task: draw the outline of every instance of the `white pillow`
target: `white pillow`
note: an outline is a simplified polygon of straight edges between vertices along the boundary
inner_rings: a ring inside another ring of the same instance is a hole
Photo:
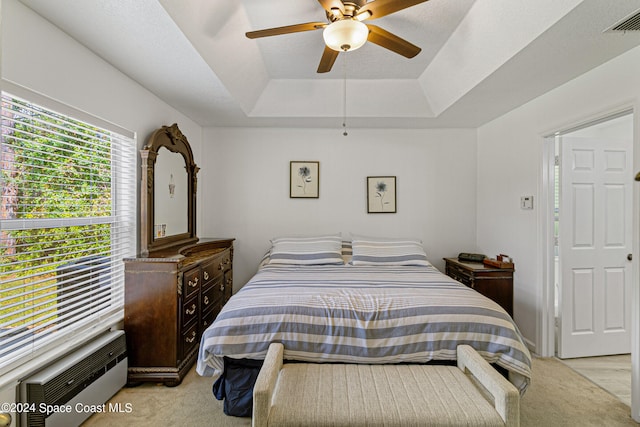
[[[358,236],[354,236],[352,242],[352,251],[353,249],[352,262],[353,265],[379,265],[430,266],[420,240],[411,238],[385,238]]]
[[[270,264],[305,265],[343,264],[342,251],[342,239],[340,234],[332,235],[289,237],[280,237],[272,239],[272,247],[270,253]]]

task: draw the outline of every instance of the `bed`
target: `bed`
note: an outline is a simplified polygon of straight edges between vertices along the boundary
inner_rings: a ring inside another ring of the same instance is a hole
[[[203,332],[197,365],[199,375],[216,377],[218,386],[228,391],[234,384],[223,384],[228,362],[240,360],[263,360],[271,342],[284,343],[286,360],[307,362],[384,364],[391,363],[426,363],[436,361],[455,361],[457,345],[470,344],[484,359],[508,372],[508,379],[524,394],[531,378],[531,357],[513,320],[498,304],[443,274],[429,263],[418,239],[386,239],[355,236],[350,242],[343,242],[339,235],[325,236],[276,238],[256,273],[245,286],[230,299],[211,326]],[[217,398],[225,397],[225,392],[215,393]]]

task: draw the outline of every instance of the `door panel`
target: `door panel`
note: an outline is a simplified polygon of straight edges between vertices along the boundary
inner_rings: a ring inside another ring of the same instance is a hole
[[[594,245],[594,189],[592,184],[575,184],[573,187],[573,224],[574,228],[573,237],[573,248],[580,248],[593,249]]]
[[[561,140],[561,187],[559,236],[561,280],[558,355],[563,358],[629,353],[631,348],[630,321],[631,264],[626,257],[631,251],[631,239],[632,141],[615,141],[593,138],[564,136]]]
[[[625,223],[624,219],[625,211],[625,189],[624,185],[605,185],[605,219],[605,247],[610,248],[619,248],[625,246]]]
[[[605,271],[605,321],[604,330],[618,332],[625,328],[625,317],[626,309],[620,310],[620,307],[625,308],[625,273],[624,269],[618,268],[607,268]]]
[[[593,293],[594,288],[593,269],[573,269],[572,274],[572,281],[570,285],[573,291],[572,306],[573,318],[572,333],[577,334],[592,334],[594,331],[593,322],[593,314],[592,310],[584,310],[583,307],[593,307]]]

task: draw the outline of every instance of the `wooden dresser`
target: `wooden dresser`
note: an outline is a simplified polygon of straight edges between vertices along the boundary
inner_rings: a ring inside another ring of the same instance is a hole
[[[125,315],[124,326],[126,334],[128,355],[128,382],[131,386],[141,382],[161,382],[169,386],[178,386],[196,360],[202,332],[210,325],[232,294],[233,239],[204,239],[197,243],[177,250],[151,252],[148,257],[125,258]]]
[[[456,280],[472,288],[496,302],[507,311],[510,316],[513,316],[513,278],[514,268],[498,268],[486,266],[482,263],[462,262],[455,258],[444,258],[446,265],[445,273]]]

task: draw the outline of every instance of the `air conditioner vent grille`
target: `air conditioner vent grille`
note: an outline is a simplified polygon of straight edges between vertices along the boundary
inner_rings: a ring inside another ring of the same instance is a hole
[[[640,31],[640,10],[629,17],[618,23],[612,27],[611,27],[609,31],[620,31],[624,32],[629,31]]]
[[[35,410],[22,413],[20,417],[22,426],[39,427],[73,425],[80,425],[90,414],[74,411],[48,412],[47,407],[60,407],[74,402],[102,404],[126,383],[127,355],[125,335],[123,331],[111,331],[91,341],[22,381],[20,385],[20,397],[23,402],[33,405]]]
[[[44,398],[43,402],[48,404],[61,405],[65,404],[69,398],[88,386],[87,381],[91,382],[100,377],[106,370],[107,366],[112,359],[116,359],[122,352],[126,352],[126,346],[124,334],[117,339],[110,342],[100,349],[96,351],[86,358],[80,361],[60,374],[44,384],[33,387],[28,387],[29,391],[39,388],[43,388]],[[30,401],[34,401],[32,396],[30,396]]]

